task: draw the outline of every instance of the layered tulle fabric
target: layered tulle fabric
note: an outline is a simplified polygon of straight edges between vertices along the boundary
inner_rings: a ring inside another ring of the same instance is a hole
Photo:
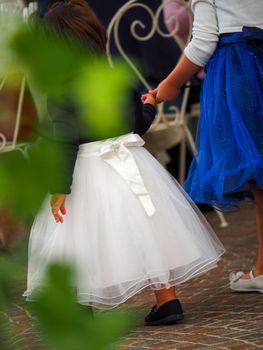
[[[33,300],[37,290],[43,287],[43,272],[50,261],[64,261],[72,264],[76,272],[76,286],[77,301],[82,304],[90,304],[100,308],[110,308],[122,303],[145,287],[150,286],[154,289],[176,285],[207,271],[215,266],[224,249],[222,245],[202,215],[177,183],[155,159],[142,147],[137,146],[129,147],[129,151],[137,165],[141,177],[155,211],[147,211],[145,205],[119,173],[97,152],[90,151],[100,142],[82,145],[76,162],[72,192],[67,198],[66,205],[67,213],[64,224],[56,224],[51,214],[48,199],[36,218],[31,231],[29,250],[28,287],[25,293],[29,300]]]
[[[225,211],[238,209],[240,200],[251,199],[251,189],[256,186],[263,188],[263,62],[260,56],[260,49],[245,41],[242,37],[242,32],[220,36],[219,46],[210,60],[206,69],[206,77],[202,87],[201,100],[201,113],[197,141],[197,154],[191,165],[190,171],[185,185],[185,189],[196,203],[206,203]]]

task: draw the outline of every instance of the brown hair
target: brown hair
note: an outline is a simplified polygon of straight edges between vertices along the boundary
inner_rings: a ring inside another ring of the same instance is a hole
[[[85,0],[67,0],[63,2],[57,2],[52,5],[44,18],[44,22],[47,27],[54,31],[63,39],[67,41],[76,41],[83,46],[96,53],[105,53],[106,49],[106,30],[97,17],[94,12]]]

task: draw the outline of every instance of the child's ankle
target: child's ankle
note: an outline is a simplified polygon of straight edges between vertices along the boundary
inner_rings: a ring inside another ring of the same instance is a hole
[[[156,303],[156,307],[157,309],[163,305],[168,302],[176,299],[175,295],[174,297],[171,297],[166,299],[158,300]]]

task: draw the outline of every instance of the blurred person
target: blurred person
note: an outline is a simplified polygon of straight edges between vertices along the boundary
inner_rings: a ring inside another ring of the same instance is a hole
[[[182,3],[177,0],[172,1],[168,0],[163,0],[163,9],[165,25],[170,33],[174,33],[180,40],[182,44],[181,45],[183,48],[186,44],[189,36],[190,22],[191,18],[187,9]],[[188,2],[191,3],[191,1]]]
[[[83,128],[76,108],[65,99],[63,104],[48,100],[48,108],[54,132],[54,141],[61,146],[65,157],[69,162],[70,166],[59,171],[58,175],[61,179],[60,185],[53,189],[51,199],[46,201],[35,220],[30,233],[27,289],[24,294],[28,300],[34,300],[34,294],[42,285],[43,272],[48,263],[57,259],[72,263],[76,271],[76,284],[77,300],[80,304],[93,306],[104,309],[115,307],[123,303],[146,287],[151,287],[155,292],[156,304],[144,321],[146,325],[157,325],[173,323],[183,319],[183,312],[180,302],[176,297],[175,286],[215,267],[218,260],[225,250],[202,215],[185,194],[178,184],[154,158],[142,147],[144,143],[140,136],[146,132],[154,119],[156,100],[149,94],[144,98],[143,112],[139,119],[132,115],[127,134],[106,140],[92,138],[92,130],[87,130],[87,137],[79,132]],[[84,0],[70,0],[63,3],[53,4],[44,19],[44,26],[51,28],[69,44],[73,38],[99,57],[105,55],[106,38],[105,30],[91,9]]]
[[[206,77],[203,84],[201,96],[201,113],[197,144],[198,151],[193,161],[185,184],[185,188],[195,202],[208,204],[222,211],[230,211],[239,209],[240,200],[255,200],[259,247],[255,267],[248,273],[240,272],[230,274],[230,289],[241,292],[252,291],[263,292],[263,16],[263,2],[259,0],[235,0],[231,2],[224,0],[193,0],[192,4],[194,15],[193,37],[180,61],[164,81],[151,93],[157,98],[158,102],[173,99],[177,96],[182,86],[202,67],[206,66]]]

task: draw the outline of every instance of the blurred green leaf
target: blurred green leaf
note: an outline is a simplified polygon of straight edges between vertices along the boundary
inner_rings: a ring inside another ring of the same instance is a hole
[[[44,32],[39,26],[30,26],[23,24],[10,38],[10,49],[17,61],[17,64],[23,68],[32,81],[47,93],[51,95],[59,95],[65,93],[69,89],[73,79],[77,76],[79,64],[80,66],[84,60],[83,50],[74,45],[70,46],[55,36],[48,32]]]
[[[12,299],[12,291],[14,291],[17,280],[20,275],[21,278],[21,273],[22,269],[13,261],[11,259],[7,259],[5,255],[0,254],[0,267],[1,265],[0,272],[0,310],[4,309],[8,306]]]
[[[10,48],[10,38],[18,32],[21,25],[21,19],[7,12],[1,12],[0,15],[0,63],[1,61],[0,68],[0,77],[5,75],[8,72],[17,70],[18,68],[13,56],[13,52]]]
[[[38,294],[37,300],[34,304],[34,309],[44,333],[45,339],[48,339],[54,349],[59,350],[85,350],[89,349],[91,350],[110,349],[112,344],[128,332],[133,324],[131,315],[127,314],[126,317],[122,314],[108,312],[104,314],[93,316],[88,307],[78,305],[75,301],[72,287],[74,278],[70,268],[65,266],[56,264],[50,266],[47,272],[46,280],[43,285],[45,286]]]
[[[74,91],[75,99],[82,108],[82,117],[85,121],[88,129],[91,130],[92,134],[99,139],[115,137],[125,133],[131,130],[131,119],[133,115],[130,109],[130,92],[135,83],[135,79],[133,78],[129,69],[122,61],[116,62],[114,69],[110,67],[106,59],[102,59],[83,66],[79,77],[75,82]]]
[[[17,295],[17,285],[24,281],[27,252],[27,240],[23,237],[15,242],[12,247],[12,252],[0,252],[0,310],[7,308]]]
[[[61,185],[62,180],[58,173],[58,167],[62,164],[66,165],[66,161],[61,154],[61,150],[57,144],[47,137],[40,138],[27,149],[27,158],[19,150],[6,153],[0,154],[0,204],[11,209],[17,217],[36,213],[52,186]]]
[[[14,209],[14,213],[20,214],[22,212],[31,213],[34,209],[38,208],[40,203],[43,198],[44,194],[42,190],[43,186],[39,185],[39,188],[36,189],[36,180],[31,172],[26,160],[18,150],[0,155],[0,199],[1,205]]]
[[[21,295],[21,282],[24,281],[25,271],[25,258],[27,250],[27,244],[26,240],[19,240],[13,248],[12,252],[4,253],[0,253],[0,350],[20,350],[24,348],[23,339],[17,342],[17,334],[16,323],[9,314],[10,310],[17,301],[17,297]]]

